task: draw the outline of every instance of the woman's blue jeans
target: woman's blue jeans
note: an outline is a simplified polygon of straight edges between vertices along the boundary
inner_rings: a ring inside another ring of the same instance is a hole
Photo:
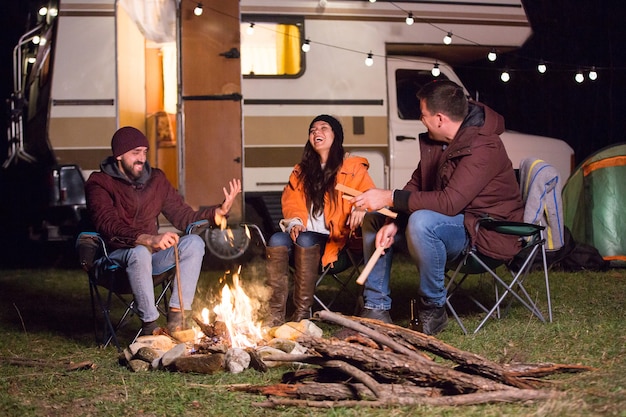
[[[446,300],[446,292],[444,278],[447,261],[455,259],[462,254],[469,241],[464,225],[464,215],[449,216],[429,210],[417,210],[410,215],[405,231],[399,230],[393,243],[398,243],[402,238],[403,233],[411,257],[418,269],[420,277],[419,294],[428,302],[442,307]],[[390,280],[393,252],[393,247],[386,250],[384,255],[377,261],[366,281],[364,291],[364,308],[391,310]],[[376,233],[385,224],[385,216],[375,213],[367,213],[362,224],[364,252],[365,260],[369,259],[375,251],[375,243]]]
[[[147,247],[139,245],[132,248],[115,250],[109,256],[112,260],[126,270],[137,307],[139,318],[144,322],[150,322],[159,319],[159,312],[155,305],[155,297],[153,279],[153,275],[159,275],[175,266],[175,254],[174,247],[152,253]],[[184,306],[180,305],[177,282],[173,280],[172,291],[169,307],[173,307],[190,310],[195,296],[196,288],[205,252],[205,244],[203,239],[197,235],[191,234],[180,237],[178,245],[179,257],[179,270]]]
[[[305,247],[311,247],[317,244],[320,249],[320,256],[323,255],[328,238],[329,235],[310,231],[300,232],[295,242],[298,246]],[[275,232],[270,238],[267,245],[271,247],[281,246],[285,246],[288,248],[289,260],[293,259],[293,251],[294,243],[289,234],[285,232]]]

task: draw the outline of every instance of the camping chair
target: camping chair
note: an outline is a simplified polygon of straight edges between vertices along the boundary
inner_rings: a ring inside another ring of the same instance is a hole
[[[337,261],[330,265],[324,267],[320,265],[320,274],[316,282],[316,291],[314,295],[314,299],[324,310],[329,311],[335,302],[344,294],[352,298],[355,302],[354,315],[358,315],[362,306],[362,298],[349,288],[349,284],[357,279],[364,261],[363,253],[362,238],[359,228],[358,233],[352,233],[345,247],[339,252]],[[324,301],[321,289],[326,289],[329,287],[336,287],[334,293]]]
[[[488,257],[481,253],[473,246],[468,247],[460,260],[451,266],[452,273],[447,275],[448,280],[446,305],[465,334],[469,333],[456,311],[451,301],[466,278],[473,274],[487,274],[492,277],[495,291],[495,301],[491,307],[486,307],[474,297],[469,297],[486,315],[472,333],[477,333],[490,318],[501,318],[501,313],[500,309],[504,301],[508,298],[507,310],[512,301],[518,301],[540,320],[545,323],[546,321],[537,303],[533,300],[524,286],[525,281],[532,269],[533,264],[537,256],[541,256],[542,269],[544,277],[547,302],[548,320],[552,323],[552,315],[548,271],[546,259],[545,239],[543,235],[544,226],[531,223],[500,221],[486,217],[478,222],[477,228],[483,228],[500,233],[519,237],[523,243],[523,247],[516,257],[520,262],[506,264],[502,261]],[[496,271],[501,265],[509,274],[499,275]]]
[[[136,306],[128,278],[124,269],[109,258],[107,248],[101,236],[95,232],[81,232],[77,238],[76,245],[78,252],[80,265],[88,274],[95,339],[100,346],[105,348],[112,342],[120,352],[121,348],[117,334],[137,312]],[[154,288],[160,287],[155,299],[155,304],[161,314],[166,315],[167,311],[168,292],[175,277],[175,264],[159,275],[153,275]],[[186,234],[200,234],[208,225],[208,221],[203,220],[190,224],[186,230]],[[114,306],[114,300],[119,300],[125,310],[117,320],[112,319],[111,311]],[[136,332],[131,344],[135,341],[141,332],[141,328]]]

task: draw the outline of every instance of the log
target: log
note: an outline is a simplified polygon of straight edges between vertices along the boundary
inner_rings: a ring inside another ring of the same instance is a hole
[[[315,351],[328,359],[342,360],[373,375],[377,381],[396,382],[410,382],[417,385],[440,387],[445,388],[451,393],[457,394],[478,391],[494,391],[511,388],[506,385],[480,376],[466,374],[420,357],[420,361],[394,352],[387,352],[338,340],[332,340],[310,337],[301,337],[298,341],[302,345]]]
[[[276,398],[270,398],[266,401],[261,403],[254,403],[254,406],[272,408],[286,406],[325,408],[348,407],[373,407],[406,406],[424,405],[435,406],[450,406],[473,405],[491,403],[528,401],[552,399],[563,395],[554,391],[532,390],[509,389],[504,391],[484,392],[480,392],[461,395],[436,397],[418,396],[392,396],[382,400],[369,401],[357,400],[335,401],[322,401]]]

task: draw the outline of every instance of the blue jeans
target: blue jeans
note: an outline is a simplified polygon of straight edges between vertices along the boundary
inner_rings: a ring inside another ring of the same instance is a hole
[[[420,276],[419,293],[425,300],[438,306],[444,306],[446,299],[446,292],[444,278],[447,261],[456,259],[463,251],[469,242],[469,238],[464,227],[464,215],[448,216],[429,210],[419,210],[412,213],[409,217],[404,236],[410,254],[419,271]],[[366,281],[364,289],[364,308],[391,310],[390,283],[390,277],[393,253],[393,247],[386,250],[384,255],[377,261]],[[367,213],[362,224],[364,252],[365,260],[369,259],[375,251],[375,243],[376,233],[385,224],[385,217],[377,213]],[[402,238],[402,230],[398,230],[393,243],[398,243]]]
[[[109,256],[112,260],[126,270],[137,307],[139,317],[144,323],[159,319],[159,312],[155,305],[155,296],[152,276],[160,274],[175,266],[175,254],[174,247],[152,253],[148,248],[142,245],[131,248],[114,250]],[[178,244],[179,260],[179,270],[184,306],[181,306],[178,294],[178,288],[176,280],[173,281],[172,290],[169,307],[173,307],[190,310],[195,296],[196,288],[205,252],[205,243],[199,235],[190,234],[181,237]]]
[[[317,244],[320,248],[320,256],[323,255],[328,238],[329,235],[310,231],[306,231],[300,233],[296,239],[296,245],[303,247],[311,247]],[[288,249],[289,259],[293,259],[293,251],[294,243],[289,234],[285,232],[275,232],[270,238],[267,245],[271,247],[282,246],[286,246]]]

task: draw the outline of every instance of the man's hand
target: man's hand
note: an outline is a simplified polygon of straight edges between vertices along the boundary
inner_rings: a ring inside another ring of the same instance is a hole
[[[393,190],[377,189],[370,189],[355,197],[350,201],[356,209],[371,211],[376,211],[384,207],[393,206]]]
[[[384,247],[385,249],[391,247],[394,241],[394,238],[397,233],[398,229],[397,225],[394,223],[388,223],[381,227],[376,235],[375,247]]]
[[[232,179],[229,183],[229,188],[228,190],[223,186],[224,200],[220,207],[217,208],[215,212],[215,223],[219,225],[222,223],[222,217],[227,215],[231,208],[234,201],[236,197],[241,191],[241,181],[238,179]]]
[[[166,232],[158,235],[154,235],[142,234],[137,238],[136,243],[146,246],[154,250],[163,250],[173,246],[178,243],[179,239],[179,234],[172,232]]]

